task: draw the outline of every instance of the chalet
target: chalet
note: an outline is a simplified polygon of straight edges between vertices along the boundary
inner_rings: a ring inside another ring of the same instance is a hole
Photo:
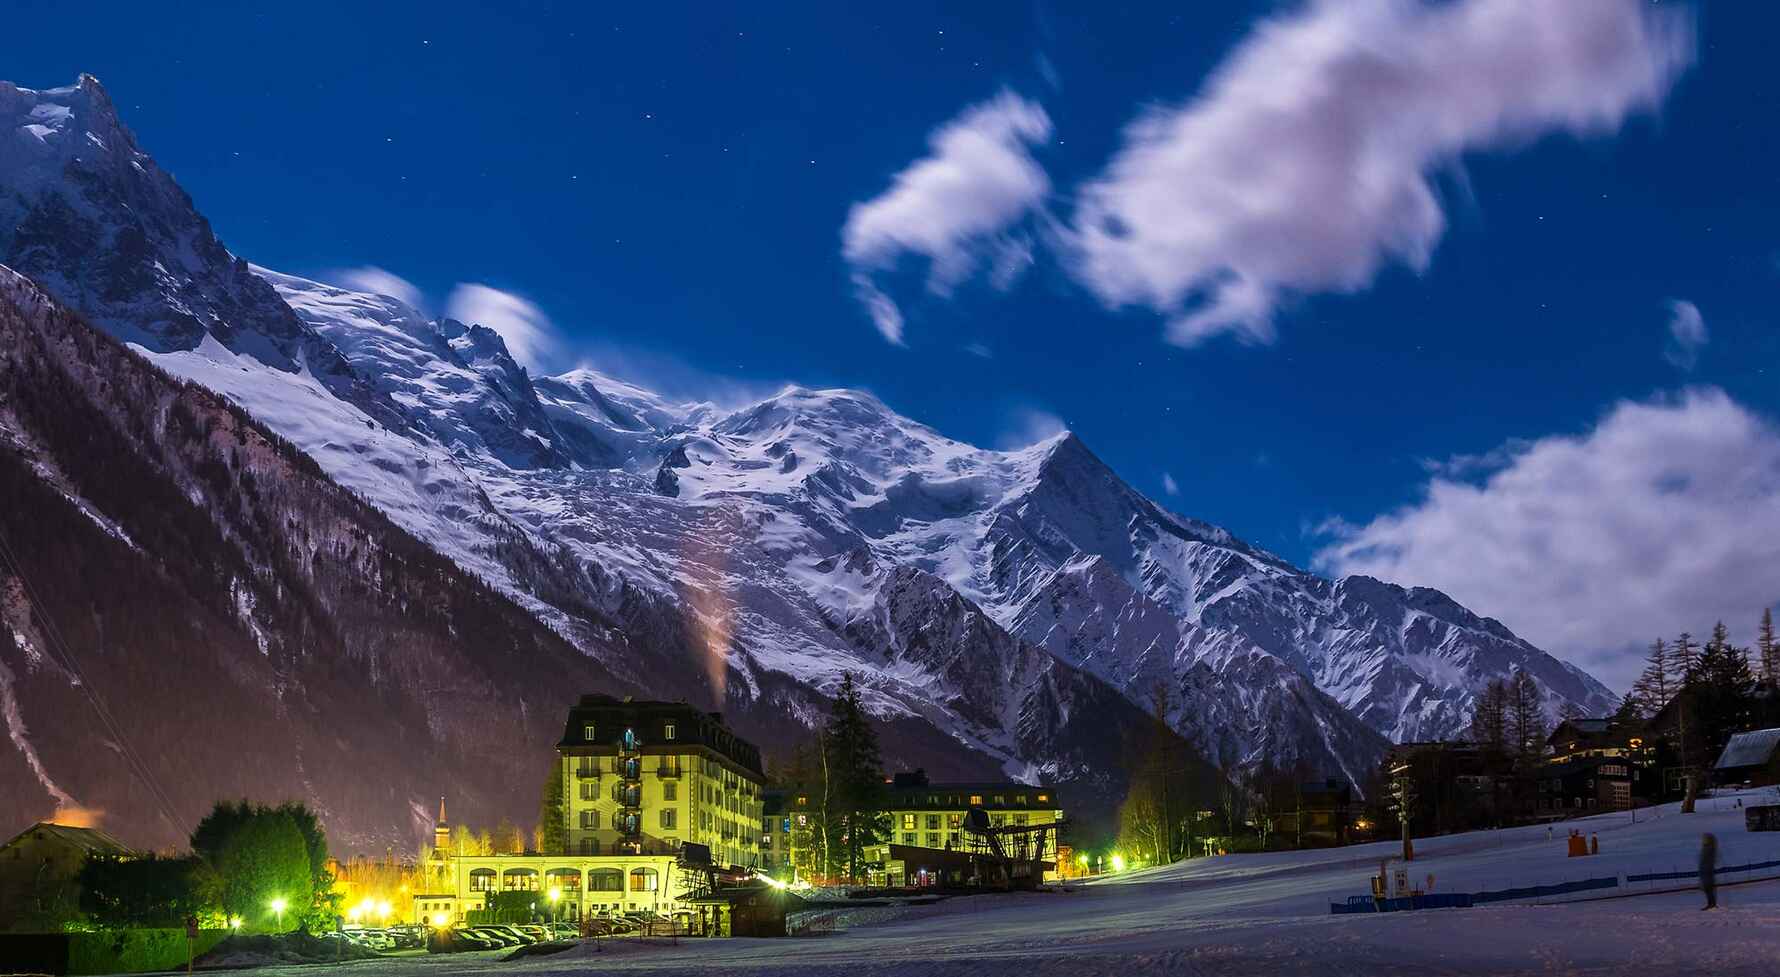
[[[1611,718],[1567,718],[1560,722],[1547,738],[1546,744],[1550,759],[1554,762],[1596,757],[1625,757],[1640,749],[1643,744],[1641,723],[1618,722]]]
[[[0,846],[0,930],[61,930],[63,924],[78,917],[79,893],[78,877],[89,855],[127,856],[134,853],[115,838],[98,829],[40,821]]]
[[[1633,805],[1634,781],[1644,773],[1626,756],[1592,755],[1548,763],[1538,772],[1538,814],[1542,817],[1562,816],[1606,810],[1629,810]]]
[[[1713,766],[1714,781],[1721,784],[1747,784],[1758,786],[1780,784],[1780,727],[1733,734]]]

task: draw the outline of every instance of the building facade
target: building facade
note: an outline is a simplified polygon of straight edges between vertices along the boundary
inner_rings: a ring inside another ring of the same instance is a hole
[[[59,931],[65,923],[80,918],[80,872],[90,855],[129,857],[136,854],[116,839],[96,828],[41,821],[0,845],[0,930]]]
[[[750,868],[759,866],[765,781],[758,749],[729,730],[717,714],[703,712],[685,703],[639,701],[589,694],[572,709],[559,748],[566,797],[564,807],[567,850],[581,856],[612,854],[673,854],[686,842],[707,845],[717,863]]]
[[[889,855],[891,844],[961,852],[967,845],[963,827],[966,812],[975,807],[986,811],[991,827],[1040,825],[1064,821],[1064,812],[1056,791],[1051,787],[1010,782],[930,783],[923,771],[897,774],[886,788],[887,829],[881,839],[863,852],[868,882],[898,884],[905,876],[904,866]],[[782,801],[784,813],[776,829],[767,831],[762,847],[770,837],[776,856],[794,870],[796,878],[818,881],[824,878],[813,827],[821,799],[813,789],[795,786],[786,788]],[[1056,863],[1059,841],[1057,830],[1048,833],[1041,859]]]
[[[564,851],[560,853],[461,854],[454,852],[442,805],[433,848],[410,900],[415,919],[460,922],[469,912],[490,908],[496,894],[520,894],[503,902],[523,902],[541,918],[572,920],[600,913],[648,911],[671,917],[691,912],[684,900],[689,879],[682,878],[678,864],[682,845],[706,845],[715,863],[741,869],[758,868],[762,857],[764,781],[758,749],[728,729],[717,714],[703,712],[686,703],[632,700],[597,694],[583,696],[570,712],[558,750],[564,783]]]

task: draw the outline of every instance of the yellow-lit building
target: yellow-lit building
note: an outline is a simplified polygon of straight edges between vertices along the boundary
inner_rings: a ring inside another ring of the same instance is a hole
[[[702,712],[685,703],[641,702],[590,694],[573,709],[559,748],[567,797],[565,809],[568,850],[578,855],[672,853],[686,842],[707,845],[718,865],[757,867],[762,820],[764,778],[758,749],[726,728],[718,714]]]
[[[707,845],[715,865],[754,868],[759,864],[764,780],[758,749],[725,727],[719,714],[702,712],[688,704],[586,695],[571,709],[558,750],[564,780],[564,853],[555,854],[454,855],[443,811],[435,830],[435,843],[411,902],[416,919],[456,921],[487,905],[490,893],[534,893],[537,915],[567,921],[602,912],[653,911],[667,916],[689,911],[681,901],[687,886],[677,864],[684,844]]]
[[[890,844],[963,851],[967,846],[963,826],[966,814],[971,808],[983,808],[992,827],[1038,825],[1064,821],[1064,812],[1056,791],[1051,787],[1010,782],[930,783],[923,771],[897,774],[887,786],[888,829],[878,844],[864,850],[870,880],[898,884],[905,878],[904,866],[890,857]],[[783,793],[784,812],[778,831],[767,832],[777,857],[794,865],[800,878],[820,877],[812,847],[814,840],[811,827],[818,799],[807,789],[793,786]],[[1057,831],[1047,833],[1042,861],[1057,862],[1059,840]]]

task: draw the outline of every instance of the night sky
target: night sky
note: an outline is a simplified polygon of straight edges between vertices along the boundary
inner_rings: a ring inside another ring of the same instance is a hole
[[[234,252],[282,271],[339,281],[368,266],[402,277],[439,313],[460,283],[479,283],[526,299],[549,321],[525,357],[545,372],[585,363],[687,396],[735,401],[795,383],[863,387],[940,432],[987,446],[1017,446],[1067,425],[1133,484],[1175,510],[1217,523],[1300,564],[1435,585],[1616,682],[1625,647],[1727,614],[1746,635],[1771,593],[1780,535],[1774,300],[1780,289],[1780,133],[1770,47],[1780,16],[1764,4],[1535,3],[1530,0],[1369,0],[1348,4],[570,4],[83,4],[15,2],[0,42],[0,77],[38,88],[97,74],[148,151],[180,180]],[[1575,19],[1575,44],[1513,30],[1516,17]],[[1387,205],[1343,203],[1344,189],[1370,180]],[[1263,300],[1218,299],[1229,282],[1267,285]],[[894,306],[897,328],[873,321],[871,295]],[[1130,125],[1146,117],[1155,129],[1147,159]],[[1164,239],[1195,234],[1198,264]]]

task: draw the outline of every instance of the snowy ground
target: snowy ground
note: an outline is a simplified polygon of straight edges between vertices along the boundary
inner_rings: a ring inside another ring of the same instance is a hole
[[[682,941],[678,944],[585,944],[565,954],[505,964],[486,956],[428,957],[354,965],[379,977],[496,973],[541,977],[583,973],[803,975],[807,977],[888,977],[892,975],[1048,975],[1547,974],[1780,974],[1780,880],[1721,887],[1719,913],[1701,913],[1699,892],[1648,892],[1596,901],[1366,915],[1329,916],[1328,903],[1367,892],[1367,878],[1391,843],[1329,851],[1204,859],[1079,886],[1071,892],[959,898],[920,908],[854,911],[835,934],[796,939]],[[1780,835],[1746,833],[1734,794],[1702,802],[1702,812],[1683,818],[1672,807],[1642,812],[1636,825],[1623,813],[1569,823],[1599,836],[1601,855],[1578,860],[1564,857],[1564,825],[1549,842],[1543,827],[1454,836],[1418,842],[1415,874],[1435,873],[1437,891],[1467,891],[1637,872],[1693,869],[1701,831],[1718,834],[1723,864],[1780,858]],[[1746,803],[1774,803],[1772,791],[1742,795]]]

